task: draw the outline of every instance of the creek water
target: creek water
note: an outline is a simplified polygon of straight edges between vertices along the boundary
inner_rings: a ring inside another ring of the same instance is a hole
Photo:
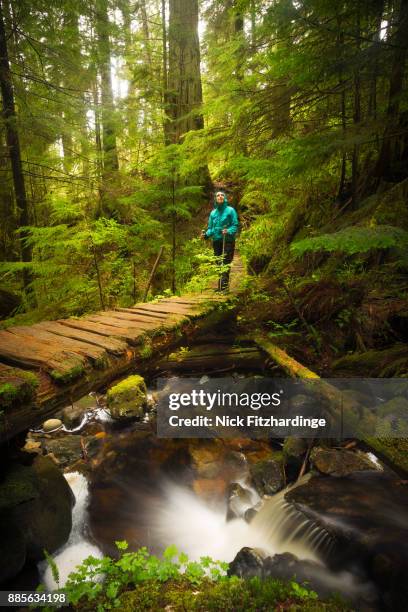
[[[287,488],[272,496],[261,499],[250,480],[248,462],[243,452],[231,449],[217,456],[217,443],[214,443],[215,459],[211,478],[201,478],[190,458],[201,448],[195,440],[161,440],[156,437],[154,423],[142,422],[125,425],[114,424],[99,405],[89,412],[81,425],[65,435],[86,434],[88,423],[97,421],[104,431],[105,437],[98,455],[92,459],[85,476],[77,472],[67,472],[65,476],[74,493],[76,501],[73,511],[73,524],[69,541],[54,556],[59,572],[59,584],[63,586],[69,574],[85,557],[116,553],[115,540],[127,540],[132,550],[145,545],[151,552],[160,555],[166,547],[173,544],[181,552],[185,552],[191,560],[198,560],[204,555],[218,560],[230,562],[243,547],[263,549],[269,556],[288,552],[301,559],[317,562],[324,575],[324,580],[333,589],[347,594],[364,592],[370,589],[360,578],[347,571],[330,572],[325,563],[334,550],[334,540],[324,528],[285,501]],[[40,567],[42,580],[50,590],[56,586],[50,568],[43,562]],[[245,495],[230,502],[227,493],[232,483],[238,483]],[[258,513],[248,522],[244,517],[249,508],[256,508]],[[228,521],[230,507],[234,510],[235,517]],[[232,465],[230,459],[231,453],[235,457]]]

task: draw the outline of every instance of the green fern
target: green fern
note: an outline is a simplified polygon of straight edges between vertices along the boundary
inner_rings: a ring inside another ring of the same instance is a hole
[[[322,235],[305,239],[292,243],[291,247],[291,251],[295,256],[299,257],[308,252],[326,251],[329,252],[342,252],[348,254],[364,253],[376,249],[385,249],[392,248],[403,249],[408,247],[408,232],[396,227],[385,225],[379,225],[374,227],[351,227],[343,229],[335,233]]]

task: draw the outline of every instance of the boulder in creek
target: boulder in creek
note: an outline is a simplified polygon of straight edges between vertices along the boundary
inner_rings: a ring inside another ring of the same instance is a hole
[[[52,461],[46,457],[36,455],[31,465],[14,464],[9,468],[0,487],[0,510],[2,530],[13,536],[7,537],[0,534],[2,566],[7,562],[7,567],[3,567],[0,575],[3,580],[10,578],[17,574],[26,560],[36,562],[44,558],[44,549],[51,554],[68,540],[72,525],[71,511],[74,501],[74,496],[66,480]]]
[[[124,420],[142,417],[147,406],[147,390],[145,382],[142,376],[138,375],[131,375],[117,384],[110,387],[107,393],[107,407],[113,419]]]
[[[52,418],[45,421],[44,421],[42,426],[43,430],[47,433],[58,429],[63,426],[62,425],[62,421],[56,418]]]
[[[285,458],[288,462],[294,463],[300,466],[306,453],[308,449],[308,440],[302,438],[290,436],[285,439],[282,450]]]
[[[365,453],[355,450],[314,447],[310,455],[310,460],[314,467],[321,473],[338,477],[343,477],[358,471],[373,470],[379,471],[379,466],[369,459]]]
[[[237,576],[241,578],[248,578],[256,576],[259,577],[263,577],[264,571],[264,562],[267,557],[267,553],[261,549],[245,547],[238,552],[233,561],[229,564],[229,568],[227,572],[227,576]]]
[[[192,459],[192,464],[195,471],[200,478],[211,479],[216,478],[224,471],[224,462],[225,448],[220,440],[214,439],[216,440],[200,440],[192,441],[189,445],[189,452]]]
[[[360,605],[359,609],[373,609],[377,602],[377,594],[375,588],[369,583],[356,584],[346,578],[343,572],[336,575],[327,568],[319,563],[309,560],[301,560],[291,553],[276,554],[272,557],[262,550],[246,547],[240,550],[229,566],[228,576],[236,575],[241,578],[249,578],[255,576],[262,578],[273,578],[285,581],[295,581],[300,584],[304,584],[310,589],[316,592],[323,599],[339,594],[346,599]]]
[[[84,416],[88,409],[86,407],[76,404],[71,405],[66,407],[61,411],[61,417],[64,424],[67,429],[73,429],[81,425]]]
[[[285,484],[284,473],[282,462],[278,459],[268,459],[250,465],[250,473],[253,484],[256,490],[260,496],[267,495],[272,495],[283,489]]]
[[[408,574],[408,489],[399,478],[379,471],[360,471],[343,478],[337,478],[315,475],[305,483],[292,489],[285,494],[285,499],[299,509],[307,516],[331,532],[337,542],[336,555],[331,561],[337,566],[358,563],[363,566],[375,583],[380,586],[383,599],[388,610],[405,609],[408,598],[408,584],[406,578]]]
[[[251,508],[259,500],[254,498],[254,494],[249,489],[245,488],[238,483],[233,483],[228,487],[227,498],[227,516],[226,514],[227,521],[244,516],[246,511]]]

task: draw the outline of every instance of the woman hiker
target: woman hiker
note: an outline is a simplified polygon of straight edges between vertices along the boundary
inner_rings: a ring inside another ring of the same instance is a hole
[[[218,291],[227,291],[229,283],[230,265],[233,259],[235,246],[235,239],[238,229],[238,217],[234,208],[229,206],[226,194],[222,191],[217,191],[215,195],[214,208],[209,215],[208,226],[207,230],[203,230],[203,238],[212,238],[213,244],[214,255],[218,257],[222,265],[228,265],[227,269],[221,273],[218,286]]]

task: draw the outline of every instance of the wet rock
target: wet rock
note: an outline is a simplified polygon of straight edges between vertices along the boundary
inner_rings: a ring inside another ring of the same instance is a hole
[[[256,509],[254,508],[250,508],[244,512],[244,518],[245,522],[250,523],[258,513]]]
[[[56,418],[52,418],[45,421],[42,426],[44,432],[50,432],[62,427],[62,422],[61,420]]]
[[[44,441],[43,446],[47,454],[52,454],[59,464],[64,467],[73,463],[83,457],[83,447],[81,443],[81,436],[77,435],[68,435],[66,436]]]
[[[250,472],[252,481],[256,490],[261,496],[266,495],[272,495],[281,490],[284,486],[284,474],[282,464],[280,461],[273,459],[269,459],[250,465]]]
[[[22,450],[27,453],[40,454],[42,454],[42,450],[41,443],[40,441],[34,439],[28,438]]]
[[[203,499],[211,502],[218,498],[220,501],[225,498],[226,489],[227,485],[224,479],[220,478],[210,479],[203,478],[194,480],[193,485],[193,489],[196,494]]]
[[[236,575],[241,578],[249,578],[255,576],[262,578],[275,578],[286,581],[294,580],[300,584],[306,583],[307,587],[315,592],[322,598],[327,598],[338,592],[343,597],[361,605],[360,610],[374,609],[370,606],[377,604],[377,593],[371,584],[353,585],[345,579],[344,573],[334,574],[324,566],[316,562],[308,560],[300,560],[294,555],[290,553],[277,554],[271,557],[263,550],[246,547],[240,550],[229,566],[228,576]]]
[[[231,479],[241,478],[245,478],[249,473],[249,468],[245,456],[242,452],[234,451],[227,451],[225,458],[225,462],[224,467],[228,472]]]
[[[241,578],[248,578],[256,576],[259,577],[263,577],[264,571],[264,562],[267,556],[267,553],[260,549],[244,547],[237,554],[233,561],[229,564],[229,568],[227,572],[228,576],[237,576]]]
[[[36,489],[38,494],[36,498],[20,504],[13,509],[13,515],[22,531],[26,542],[27,559],[37,561],[44,558],[43,550],[52,553],[64,544],[68,539],[72,524],[71,511],[74,500],[72,492],[67,482],[56,466],[46,457],[37,456],[31,466],[36,482]]]
[[[302,462],[303,458],[307,451],[308,447],[308,442],[306,439],[295,437],[287,437],[284,442],[283,449],[284,456],[289,460],[294,461],[299,464]]]
[[[0,514],[0,583],[0,584],[12,578],[18,574],[24,566],[26,559],[26,544],[23,532],[16,522],[7,511]]]
[[[226,514],[227,521],[237,518],[243,517],[246,511],[254,505],[255,501],[250,490],[245,488],[237,483],[233,483],[228,487],[227,500],[227,516]]]
[[[379,470],[378,465],[371,461],[367,455],[359,451],[355,451],[344,449],[325,448],[321,447],[315,447],[310,454],[310,460],[314,467],[322,473],[339,477],[346,476],[355,472],[367,470]]]
[[[369,583],[354,584],[341,573],[335,574],[325,567],[318,563],[310,560],[301,560],[291,553],[286,552],[282,554],[277,554],[272,557],[265,558],[263,569],[263,578],[272,577],[287,581],[295,579],[299,584],[305,584],[310,589],[316,592],[320,598],[328,598],[336,594],[359,605],[358,609],[362,610],[372,609],[371,606],[377,603],[377,594],[375,588]]]
[[[345,478],[331,478],[320,476],[314,476],[305,484],[297,487],[286,493],[285,499],[301,509],[303,513],[331,532],[339,544],[338,549],[344,564],[356,562],[362,563],[376,584],[380,585],[389,610],[406,609],[402,602],[408,601],[408,584],[406,578],[408,574],[408,488],[400,484],[399,479],[378,471],[355,472]]]
[[[225,452],[225,448],[219,439],[213,441],[205,442],[204,444],[200,442],[189,444],[189,450],[192,460],[194,469],[199,477],[208,479],[215,478],[223,471],[223,459]]]
[[[72,465],[79,460],[92,458],[96,456],[104,440],[104,432],[103,435],[97,434],[93,436],[67,435],[49,440],[45,439],[43,442],[43,447],[46,452],[56,463],[64,468]]]
[[[74,404],[63,409],[61,413],[61,417],[64,424],[67,429],[73,429],[79,426],[83,420],[84,416],[88,409],[85,407],[78,404]]]
[[[132,375],[115,385],[109,388],[107,394],[107,406],[112,418],[119,420],[125,420],[142,417],[147,406],[147,389],[144,379],[139,375]]]
[[[44,549],[52,553],[66,542],[71,530],[71,509],[74,501],[72,492],[64,477],[49,458],[37,455],[31,465],[14,464],[9,468],[0,487],[0,550],[1,560],[0,581],[11,578],[18,573],[26,561],[38,561],[44,558]]]

